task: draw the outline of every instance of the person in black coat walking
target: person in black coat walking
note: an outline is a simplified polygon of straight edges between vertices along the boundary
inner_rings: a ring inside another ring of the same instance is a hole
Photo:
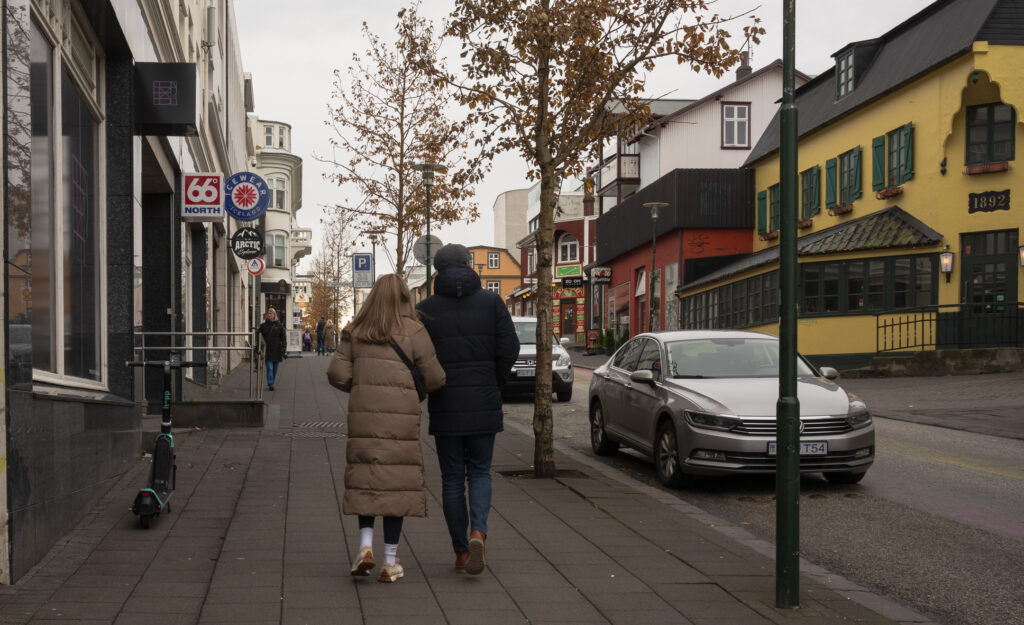
[[[449,244],[438,250],[433,262],[438,272],[434,282],[434,294],[418,304],[422,322],[430,335],[447,380],[446,386],[429,395],[429,433],[434,436],[442,478],[442,507],[456,555],[456,571],[479,574],[485,567],[484,552],[492,489],[490,471],[496,434],[504,429],[501,390],[519,353],[519,343],[511,317],[500,296],[481,288],[480,276],[472,269],[472,254],[463,245]]]
[[[277,318],[275,308],[268,308],[265,315],[265,321],[260,325],[258,332],[265,344],[265,352],[264,356],[266,368],[267,382],[269,390],[273,391],[279,363],[283,359],[285,348],[285,330]]]

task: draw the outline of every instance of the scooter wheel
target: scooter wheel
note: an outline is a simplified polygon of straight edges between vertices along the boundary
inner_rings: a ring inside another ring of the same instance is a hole
[[[163,511],[169,514],[171,513],[171,506],[170,502],[166,502],[164,506]]]
[[[150,522],[152,517],[148,515],[140,515],[139,519],[140,521],[140,525],[142,529],[148,529],[150,526]]]

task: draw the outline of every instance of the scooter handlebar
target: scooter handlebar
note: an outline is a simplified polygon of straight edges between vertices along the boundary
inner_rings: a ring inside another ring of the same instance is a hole
[[[204,362],[186,361],[175,361],[158,360],[154,361],[126,361],[126,366],[131,367],[145,367],[162,368],[169,364],[172,369],[194,367],[207,367],[208,363]]]

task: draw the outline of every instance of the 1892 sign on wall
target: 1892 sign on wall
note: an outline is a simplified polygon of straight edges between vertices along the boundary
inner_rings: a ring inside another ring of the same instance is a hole
[[[969,213],[982,212],[992,212],[998,210],[1010,210],[1010,189],[1000,191],[988,191],[981,193],[973,193],[969,194]]]

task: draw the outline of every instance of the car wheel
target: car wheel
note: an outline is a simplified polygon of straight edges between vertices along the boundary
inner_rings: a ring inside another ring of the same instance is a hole
[[[562,402],[569,402],[572,397],[572,389],[565,391],[560,391],[556,393],[557,401]]]
[[[655,465],[658,478],[665,486],[672,488],[679,488],[690,485],[694,479],[683,472],[679,458],[679,447],[675,427],[671,421],[665,421],[658,429],[655,447]]]
[[[604,427],[603,410],[600,402],[595,401],[592,406],[590,412],[591,440],[592,448],[595,454],[601,456],[607,456],[615,454],[619,448],[619,443],[609,440],[606,435]]]
[[[861,481],[866,474],[866,472],[854,473],[856,472],[827,472],[823,474],[828,482],[832,484],[855,484]]]

